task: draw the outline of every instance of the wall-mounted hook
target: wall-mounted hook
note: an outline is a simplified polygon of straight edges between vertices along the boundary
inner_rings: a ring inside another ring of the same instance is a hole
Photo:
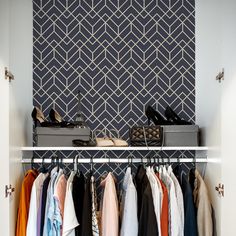
[[[220,196],[224,197],[224,184],[219,184],[217,188],[216,186],[215,189],[218,193],[219,195]]]
[[[220,84],[223,79],[224,81],[224,69],[223,67],[222,72],[218,72],[220,73],[216,76],[216,80],[218,80]]]
[[[14,76],[7,68],[6,66],[5,69],[5,78],[7,81],[8,79],[10,83],[13,79],[14,81]]]

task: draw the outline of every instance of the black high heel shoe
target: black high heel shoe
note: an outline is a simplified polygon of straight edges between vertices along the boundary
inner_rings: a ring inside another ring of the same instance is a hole
[[[148,119],[148,125],[150,125],[150,120],[152,120],[155,125],[173,125],[173,122],[167,120],[153,108],[149,105],[150,106],[147,106],[145,113]]]
[[[177,125],[191,125],[191,122],[187,121],[186,121],[182,119],[172,110],[170,106],[167,106],[165,112],[165,116],[167,119],[167,120],[172,122]]]
[[[31,115],[33,119],[35,126],[36,127],[37,127],[39,122],[40,126],[45,127],[50,127],[54,126],[54,124],[50,122],[47,121],[43,113],[38,107],[34,107],[33,111],[32,111]]]
[[[75,126],[76,125],[70,122],[64,121],[63,121],[62,117],[60,115],[56,110],[52,109],[51,108],[49,115],[49,116],[52,121],[53,122],[57,124],[61,127],[74,128]]]

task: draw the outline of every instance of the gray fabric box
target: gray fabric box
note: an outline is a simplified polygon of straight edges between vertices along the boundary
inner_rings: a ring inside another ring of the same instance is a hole
[[[82,128],[69,128],[41,127],[37,127],[35,131],[36,137],[36,146],[42,147],[45,146],[64,146],[69,147],[73,146],[72,140],[76,139],[80,139],[85,141],[89,141],[90,135],[90,130],[88,127]]]
[[[165,126],[161,126],[163,127],[164,146],[199,146],[199,127],[196,125],[173,125],[167,126],[169,125]]]

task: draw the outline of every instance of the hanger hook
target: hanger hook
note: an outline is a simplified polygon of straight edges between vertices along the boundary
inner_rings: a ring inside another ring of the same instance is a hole
[[[59,166],[61,169],[63,162],[63,158],[61,157],[63,156],[59,157]]]
[[[196,170],[196,164],[197,160],[196,159],[196,155],[194,155],[194,167]]]
[[[33,168],[34,161],[34,156],[32,156],[31,161],[31,168],[33,171],[34,167]]]
[[[90,172],[93,173],[93,168],[94,170],[93,163],[93,156],[90,156],[90,160],[91,164],[90,168]]]
[[[74,170],[75,171],[77,172],[78,170],[78,160],[79,154],[77,154],[74,158],[73,160]]]
[[[56,158],[55,154],[54,154],[51,159],[51,163],[52,163],[54,167],[56,163]]]

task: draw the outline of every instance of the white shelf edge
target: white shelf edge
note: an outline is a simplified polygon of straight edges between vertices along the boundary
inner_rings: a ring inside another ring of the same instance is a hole
[[[110,158],[112,159],[106,158],[94,158],[93,161],[93,163],[129,163],[130,160],[122,158]],[[194,161],[196,161],[196,163],[204,163],[208,162],[208,159],[206,158],[195,158],[197,159],[191,158],[181,158],[177,159],[175,158],[171,158],[170,161],[172,163],[178,163],[176,162],[185,163],[191,163]],[[144,163],[148,163],[150,161],[144,157],[143,160],[139,158],[135,158],[131,161],[134,163],[140,163],[143,161]],[[85,158],[83,159],[78,159],[77,162],[80,163],[91,163],[91,159]],[[70,158],[71,159],[64,158],[62,161],[62,163],[74,163],[74,160]],[[25,158],[27,159],[23,159],[22,162],[23,163],[28,164],[26,163],[31,163],[31,161],[33,160]],[[35,160],[34,158],[34,163],[42,163],[42,159],[36,158]],[[50,159],[44,159],[44,163],[50,163],[53,161]],[[169,160],[170,159],[164,158],[164,162],[168,162]]]
[[[166,151],[207,151],[209,147],[201,146],[194,147],[186,146],[180,147],[150,147],[149,148],[145,147],[22,147],[21,150],[24,151],[92,151],[90,150],[99,151],[104,151],[102,150],[113,151],[118,150],[123,151],[127,150],[128,151],[136,151],[134,150],[140,151],[145,150],[143,151],[152,150],[157,151],[161,150]]]

